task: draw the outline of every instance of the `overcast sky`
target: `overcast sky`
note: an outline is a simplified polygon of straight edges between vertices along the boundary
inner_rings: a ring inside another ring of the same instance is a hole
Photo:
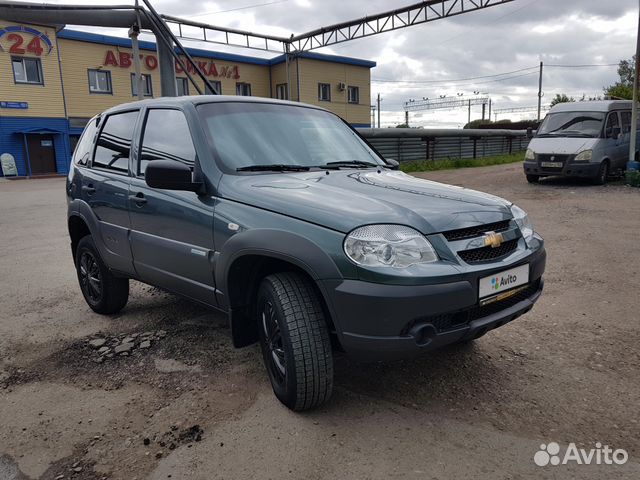
[[[615,64],[621,59],[631,57],[634,53],[638,14],[638,0],[516,0],[509,3],[462,15],[346,43],[316,51],[374,60],[378,64],[372,71],[372,104],[377,93],[382,95],[382,127],[404,122],[402,103],[410,99],[435,98],[441,95],[455,96],[459,93],[470,95],[477,91],[490,95],[496,108],[536,106],[539,73],[534,69],[500,77],[454,82],[448,80],[499,74],[537,66],[541,60],[547,64],[573,65],[592,64]],[[357,1],[333,0],[152,0],[157,11],[212,24],[285,36],[411,4],[417,0],[379,0]],[[581,68],[545,67],[543,79],[544,101],[548,103],[556,93],[565,93],[575,97],[601,95],[603,87],[617,80],[616,66]],[[410,113],[412,126],[437,127],[460,127],[467,121],[467,110]],[[134,0],[99,1],[57,0],[52,3],[101,4],[127,4]],[[480,107],[475,107],[471,118],[480,118]],[[255,55],[255,50],[234,50],[234,52]],[[76,27],[91,31],[104,30]],[[517,121],[518,114],[509,117]],[[522,115],[533,117],[535,112]]]

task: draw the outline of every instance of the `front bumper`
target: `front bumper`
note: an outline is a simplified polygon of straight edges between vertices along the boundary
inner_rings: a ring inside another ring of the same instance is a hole
[[[479,337],[494,328],[504,325],[530,310],[541,294],[544,283],[542,277],[545,268],[546,251],[542,248],[527,257],[507,267],[511,268],[530,263],[530,281],[527,288],[510,298],[484,306],[478,305],[478,284],[479,278],[504,270],[504,266],[469,273],[461,280],[449,283],[410,286],[379,284],[357,280],[323,281],[321,287],[324,292],[341,346],[354,359],[365,361],[392,360],[410,357],[453,343]]]
[[[600,163],[582,162],[564,162],[564,165],[560,168],[554,168],[542,167],[540,163],[536,160],[532,161],[525,161],[523,165],[524,173],[528,175],[549,176],[579,177],[584,178],[593,178],[599,173]]]

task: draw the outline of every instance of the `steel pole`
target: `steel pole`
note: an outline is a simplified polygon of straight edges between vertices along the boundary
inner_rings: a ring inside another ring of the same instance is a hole
[[[537,113],[537,121],[539,122],[541,118],[541,102],[543,94],[542,89],[542,84],[543,66],[543,62],[541,61],[540,63],[539,80],[538,100]]]
[[[380,106],[381,100],[380,93],[378,93],[377,98],[377,110],[378,124],[378,128],[381,128],[380,117]]]
[[[627,170],[640,170],[640,163],[636,160],[638,109],[638,92],[640,73],[640,1],[639,3],[639,12],[638,27],[636,43],[635,72],[634,79],[634,83],[632,103],[632,114],[630,130],[629,160],[627,164]]]

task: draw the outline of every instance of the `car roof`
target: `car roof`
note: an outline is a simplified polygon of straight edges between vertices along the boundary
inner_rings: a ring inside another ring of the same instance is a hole
[[[190,96],[166,97],[155,98],[125,103],[110,108],[101,113],[104,115],[137,108],[148,107],[181,107],[187,104],[199,105],[199,104],[228,102],[241,103],[264,103],[311,108],[319,110],[328,111],[325,109],[317,106],[304,103],[260,97],[227,95],[194,95]]]
[[[604,112],[623,109],[630,109],[632,106],[632,100],[600,100],[598,101],[583,101],[559,103],[551,108],[550,113],[584,111],[599,111]]]

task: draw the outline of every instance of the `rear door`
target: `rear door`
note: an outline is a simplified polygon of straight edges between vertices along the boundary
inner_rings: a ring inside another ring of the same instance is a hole
[[[156,160],[172,160],[184,163],[193,169],[196,161],[196,152],[185,114],[181,110],[166,108],[151,108],[146,111],[140,146],[133,162],[133,174],[129,194],[129,203],[131,223],[131,244],[135,268],[140,279],[148,283],[156,285],[211,305],[215,305],[213,262],[213,222],[214,202],[212,198],[185,191],[153,189],[146,184],[144,174],[148,164]]]
[[[611,160],[611,168],[614,169],[620,168],[624,165],[626,157],[626,153],[628,146],[628,141],[624,142],[624,135],[616,135],[622,133],[622,130],[619,113],[618,111],[613,111],[608,114],[605,126],[605,138],[603,141],[605,145],[605,155]]]
[[[130,178],[129,173],[129,159],[138,118],[139,110],[110,114],[102,119],[90,167],[82,171],[81,197],[90,208],[98,226],[96,243],[107,264],[113,269],[127,273],[134,273],[128,234],[130,226],[127,198]]]

